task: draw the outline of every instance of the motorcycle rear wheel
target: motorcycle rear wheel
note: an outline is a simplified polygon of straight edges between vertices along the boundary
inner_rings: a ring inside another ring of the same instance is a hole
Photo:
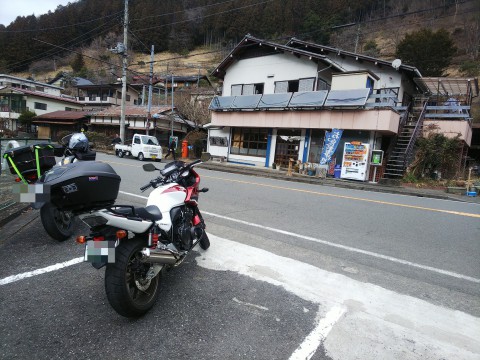
[[[53,238],[58,241],[64,241],[68,239],[73,233],[73,229],[74,217],[70,212],[66,212],[58,210],[55,206],[50,203],[45,203],[40,210],[40,216],[42,224],[46,232]]]
[[[107,263],[105,274],[105,287],[108,300],[110,304],[118,314],[127,317],[138,317],[149,311],[153,306],[158,298],[160,286],[160,277],[163,270],[152,279],[147,280],[141,275],[139,270],[143,266],[149,266],[140,262],[135,255],[147,245],[144,239],[136,238],[123,240],[116,249],[115,256],[115,263]],[[137,271],[134,271],[136,267]]]

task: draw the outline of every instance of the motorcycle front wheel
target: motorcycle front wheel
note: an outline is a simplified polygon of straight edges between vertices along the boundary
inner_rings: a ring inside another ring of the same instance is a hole
[[[118,246],[115,251],[115,263],[107,263],[105,274],[105,287],[108,300],[110,304],[118,314],[127,317],[137,317],[142,315],[149,311],[155,303],[159,294],[160,282],[160,278],[162,271],[151,279],[147,280],[145,275],[151,265],[140,262],[137,255],[146,245],[145,239],[137,238],[123,240]]]
[[[203,250],[207,250],[210,246],[210,242],[208,237],[206,233],[207,232],[203,232],[202,236],[199,242],[200,246]]]
[[[45,203],[40,210],[40,216],[42,224],[47,233],[53,238],[58,241],[64,241],[70,237],[73,233],[74,216],[69,212],[62,211],[58,210],[55,206],[50,203]]]

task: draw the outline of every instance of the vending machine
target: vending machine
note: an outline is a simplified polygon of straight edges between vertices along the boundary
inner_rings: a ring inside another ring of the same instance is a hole
[[[353,142],[346,142],[344,146],[343,158],[342,163],[341,173],[340,177],[346,179],[358,180],[362,181],[366,181],[368,177],[370,145],[364,143],[352,141]]]

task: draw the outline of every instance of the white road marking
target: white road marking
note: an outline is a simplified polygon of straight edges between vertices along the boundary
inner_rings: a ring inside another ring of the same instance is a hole
[[[480,284],[480,279],[450,271],[432,267],[389,256],[374,252],[335,243],[320,239],[302,235],[291,232],[265,226],[217,214],[208,212],[202,210],[202,213],[211,216],[238,223],[253,227],[255,227],[289,236],[294,237],[328,246],[337,248],[351,252],[359,253],[365,255],[388,261],[421,269],[456,278]],[[119,192],[123,194],[140,198],[147,199],[147,197],[121,191]]]
[[[394,292],[373,284],[360,282],[342,274],[332,273],[302,262],[273,254],[267,251],[208,234],[212,245],[207,251],[201,251],[196,260],[198,265],[208,269],[219,271],[230,271],[283,288],[287,291],[305,300],[319,305],[315,328],[303,341],[299,341],[300,345],[292,354],[291,359],[309,359],[321,343],[329,357],[342,360],[379,358],[384,359],[442,358],[449,359],[479,359],[480,345],[477,338],[480,331],[480,318],[458,311],[431,304],[424,300]],[[304,313],[303,307],[291,310]]]
[[[2,279],[0,279],[0,286],[15,282],[23,279],[43,274],[54,271],[80,263],[84,261],[84,257],[79,257],[71,260],[60,263],[55,264],[44,268],[36,269],[36,270],[19,274],[10,276]]]
[[[323,318],[321,317],[322,313],[319,311],[316,319],[317,325],[290,357],[289,360],[308,360],[313,356],[318,348],[325,339],[333,327],[347,311],[346,307],[342,306],[334,306]]]
[[[309,241],[314,242],[352,252],[358,253],[393,262],[430,271],[468,281],[476,283],[480,283],[480,279],[453,272],[432,267],[385,255],[373,252],[339,244],[311,237],[298,234],[291,232],[269,227],[224,216],[204,211],[201,213],[246,225],[259,228],[289,236],[298,238]]]
[[[235,302],[239,304],[247,306],[256,308],[262,310],[268,311],[269,309],[266,307],[265,307],[258,305],[246,302],[241,301],[234,297],[233,300]]]

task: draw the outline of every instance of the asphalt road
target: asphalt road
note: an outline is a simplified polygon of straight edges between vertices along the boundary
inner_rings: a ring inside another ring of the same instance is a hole
[[[305,359],[404,358],[479,359],[480,351],[477,339],[480,328],[479,205],[324,187],[217,172],[200,169],[202,185],[211,189],[199,199],[213,246],[206,252],[199,250],[182,266],[167,273],[158,303],[145,317],[135,320],[121,318],[109,307],[103,288],[103,270],[97,271],[87,263],[64,263],[83,256],[83,248],[72,241],[57,243],[45,235],[35,211],[25,214],[8,228],[0,229],[0,252],[4,261],[0,271],[0,312],[0,358],[112,358],[153,357],[173,359]],[[123,179],[118,203],[144,204],[148,192],[141,194],[138,189],[148,181],[151,174],[143,172],[139,161],[99,154],[98,159],[110,162]],[[76,234],[87,230],[79,222]],[[31,272],[39,269],[50,272],[39,274]]]

